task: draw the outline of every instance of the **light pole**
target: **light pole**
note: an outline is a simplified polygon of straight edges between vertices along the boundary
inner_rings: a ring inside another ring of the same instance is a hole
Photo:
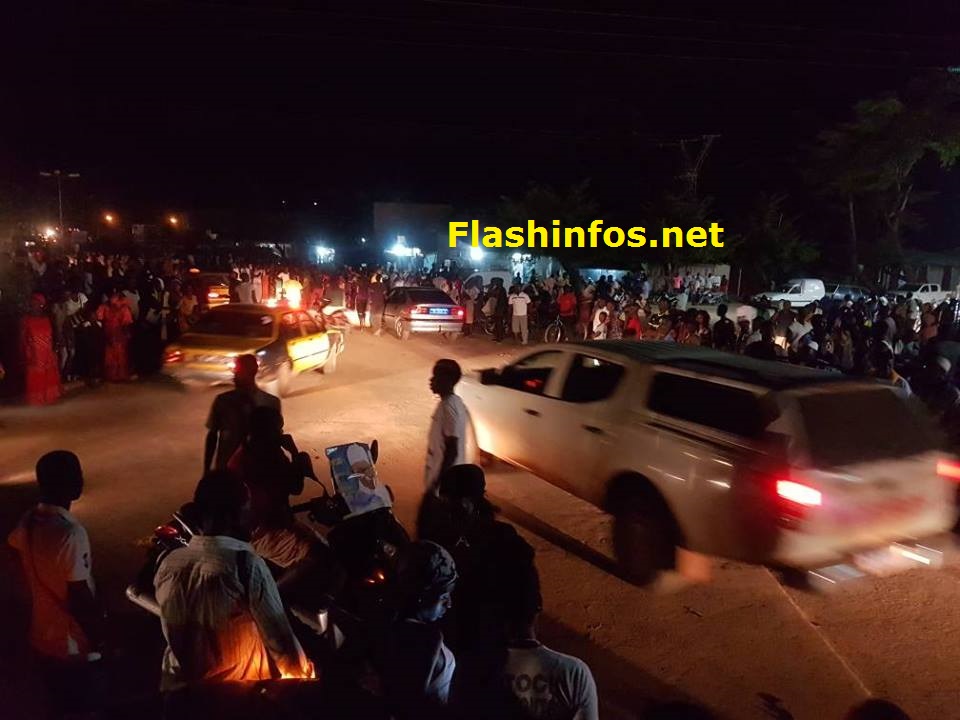
[[[55,177],[57,182],[59,219],[59,231],[62,239],[64,236],[64,230],[62,192],[62,178],[66,177],[70,179],[75,179],[80,177],[80,173],[70,172],[65,172],[58,169],[51,171],[42,171],[38,174],[43,177]]]

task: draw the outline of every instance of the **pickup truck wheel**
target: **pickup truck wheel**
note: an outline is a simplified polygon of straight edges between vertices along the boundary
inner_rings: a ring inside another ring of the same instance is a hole
[[[651,488],[632,491],[622,499],[616,510],[613,532],[614,550],[618,561],[630,579],[639,584],[649,584],[655,580],[661,571],[675,567],[676,547],[676,529],[675,522],[666,504],[656,491]]]

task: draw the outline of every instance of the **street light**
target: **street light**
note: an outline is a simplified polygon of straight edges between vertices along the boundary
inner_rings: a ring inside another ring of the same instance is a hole
[[[59,226],[60,232],[63,233],[64,228],[62,194],[62,178],[75,179],[79,178],[81,174],[74,172],[64,172],[57,169],[50,171],[40,171],[40,176],[45,177],[52,177],[56,178],[57,184],[58,196]]]
[[[114,214],[108,212],[103,214],[103,220],[106,224],[111,225],[115,222],[116,218]]]
[[[175,215],[170,215],[167,219],[170,225],[174,227],[178,226],[180,221],[178,217]]]

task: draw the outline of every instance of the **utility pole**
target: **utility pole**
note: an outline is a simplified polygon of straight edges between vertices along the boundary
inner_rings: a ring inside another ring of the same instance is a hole
[[[43,177],[52,177],[56,178],[58,195],[59,225],[61,241],[64,237],[65,227],[63,217],[62,186],[62,179],[65,177],[69,179],[75,179],[80,177],[80,173],[70,172],[64,172],[57,169],[50,171],[42,171],[38,174]]]
[[[714,140],[721,136],[717,134],[704,134],[698,137],[685,138],[669,143],[660,143],[660,147],[679,147],[683,166],[683,170],[677,177],[685,183],[688,197],[695,201],[698,196],[698,184],[700,172]],[[695,157],[692,153],[692,146],[700,145]]]

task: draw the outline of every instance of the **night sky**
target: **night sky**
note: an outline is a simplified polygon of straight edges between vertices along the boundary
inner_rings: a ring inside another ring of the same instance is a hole
[[[318,201],[322,212],[348,214],[376,199],[449,202],[462,207],[519,192],[529,179],[560,184],[590,177],[606,203],[622,208],[638,205],[666,187],[677,167],[671,140],[703,133],[720,134],[703,176],[703,188],[734,206],[759,190],[789,186],[793,158],[818,130],[846,116],[855,100],[901,86],[919,69],[960,64],[960,3],[633,2],[616,5],[476,2],[333,3],[254,0],[247,2],[30,3],[11,17],[0,125],[0,179],[28,198],[40,188],[37,170],[55,167],[83,172],[83,202],[147,213],[157,208],[261,207]]]

